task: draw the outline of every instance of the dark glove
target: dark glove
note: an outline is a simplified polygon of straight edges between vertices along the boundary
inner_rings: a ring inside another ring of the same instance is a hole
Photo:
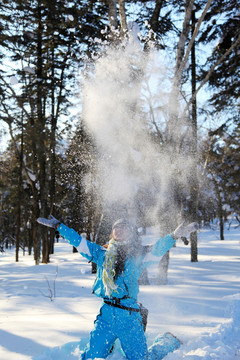
[[[184,245],[186,245],[186,247],[189,243],[189,242],[186,237],[181,237],[182,242],[183,240]]]
[[[56,231],[61,222],[55,218],[51,215],[50,214],[49,219],[43,218],[38,218],[37,221],[39,224],[49,227],[54,228]]]
[[[181,237],[187,238],[189,237],[191,233],[197,231],[198,229],[198,224],[195,222],[192,223],[187,225],[186,225],[183,223],[179,225],[173,233],[172,235],[174,239],[183,238]]]

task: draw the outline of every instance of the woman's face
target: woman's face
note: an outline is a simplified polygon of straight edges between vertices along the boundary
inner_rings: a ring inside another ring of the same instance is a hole
[[[124,241],[128,240],[131,236],[131,229],[127,226],[123,224],[121,225],[117,225],[113,230],[113,238],[117,241]]]

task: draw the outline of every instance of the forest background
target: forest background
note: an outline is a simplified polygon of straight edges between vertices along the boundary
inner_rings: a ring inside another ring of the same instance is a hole
[[[14,243],[18,262],[20,248],[33,254],[36,264],[49,262],[54,249],[55,234],[39,227],[36,220],[39,216],[47,217],[50,213],[80,233],[85,233],[88,239],[103,244],[109,236],[112,221],[119,217],[129,216],[143,233],[148,226],[160,224],[160,235],[172,231],[181,220],[195,221],[204,226],[218,217],[220,225],[220,238],[224,241],[224,222],[230,215],[239,221],[240,194],[239,147],[239,100],[240,8],[237,0],[184,0],[129,1],[119,0],[92,1],[40,0],[3,0],[0,5],[0,108],[1,138],[9,137],[8,144],[0,149],[0,243],[2,251]],[[198,261],[196,232],[191,238],[191,261]],[[168,254],[158,268],[168,263]],[[132,137],[123,139],[130,132]],[[120,176],[120,184],[114,179]]]

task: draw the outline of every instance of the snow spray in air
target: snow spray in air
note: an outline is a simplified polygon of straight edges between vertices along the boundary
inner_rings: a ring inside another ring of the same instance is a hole
[[[156,131],[157,127],[164,126],[164,117],[168,112],[168,95],[165,89],[169,88],[170,82],[166,77],[167,69],[160,60],[160,55],[154,51],[144,52],[143,47],[134,31],[130,31],[127,39],[117,46],[109,45],[94,63],[94,70],[88,73],[85,79],[83,89],[83,117],[90,132],[94,134],[101,155],[98,168],[103,201],[108,207],[116,203],[125,204],[130,212],[130,216],[135,217],[143,203],[145,215],[155,223],[159,223],[159,213],[164,206],[171,203],[169,196],[172,176],[175,170],[176,162],[182,162],[182,155],[172,154],[168,146],[159,145],[164,142],[164,132]],[[154,113],[157,99],[157,106],[161,111],[161,115]],[[162,83],[159,89],[156,79]],[[149,94],[157,91],[157,96]],[[185,168],[187,163],[184,159]]]

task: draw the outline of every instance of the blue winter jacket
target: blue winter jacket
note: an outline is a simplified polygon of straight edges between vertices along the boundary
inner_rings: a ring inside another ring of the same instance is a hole
[[[126,260],[124,270],[122,274],[118,276],[115,282],[119,287],[112,293],[111,298],[131,298],[137,300],[137,295],[139,291],[138,281],[144,268],[154,263],[159,263],[159,257],[162,257],[175,243],[175,241],[171,235],[168,235],[159,239],[151,248],[149,253],[144,254],[142,253],[135,257],[127,257]],[[97,265],[97,275],[93,287],[94,294],[102,298],[106,299],[107,297],[104,290],[104,285],[102,279],[103,268],[106,252],[106,248],[86,240],[86,238],[81,236],[74,230],[62,224],[58,228],[59,233],[73,246],[77,248],[81,255],[85,257],[87,260],[95,262]]]

